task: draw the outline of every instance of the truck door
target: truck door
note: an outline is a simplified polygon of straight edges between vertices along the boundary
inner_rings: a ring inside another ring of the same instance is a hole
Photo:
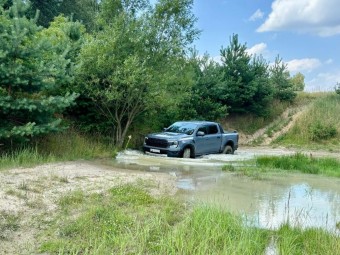
[[[218,153],[220,149],[221,143],[221,135],[218,129],[217,125],[211,124],[207,124],[202,126],[196,131],[202,131],[206,134],[203,136],[197,136],[196,134],[195,143],[196,143],[195,147],[196,151],[195,151],[197,155],[201,155],[214,153]]]
[[[202,126],[200,127],[199,127],[195,135],[196,135],[195,140],[195,154],[198,155],[204,155],[206,150],[206,136],[208,132],[208,130],[207,126]],[[198,132],[200,131],[204,132],[205,135],[203,136],[197,136],[197,132]]]
[[[221,133],[220,133],[217,125],[215,124],[210,124],[207,126],[208,132],[206,136],[206,149],[205,154],[215,153],[219,153],[220,152],[222,137]]]

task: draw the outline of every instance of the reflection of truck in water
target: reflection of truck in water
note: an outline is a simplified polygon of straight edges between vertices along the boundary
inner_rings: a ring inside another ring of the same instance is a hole
[[[183,121],[175,123],[160,133],[155,133],[147,135],[145,138],[142,151],[159,154],[166,154],[170,157],[175,157],[192,158],[203,155],[218,153],[233,154],[238,147],[238,134],[236,131],[232,132],[224,132],[220,124],[214,122],[202,121]]]

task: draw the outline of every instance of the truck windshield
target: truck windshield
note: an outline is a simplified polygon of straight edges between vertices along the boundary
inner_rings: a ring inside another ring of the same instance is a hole
[[[193,133],[197,126],[197,124],[191,123],[180,122],[176,122],[165,130],[166,132],[181,133],[189,135],[193,134]]]

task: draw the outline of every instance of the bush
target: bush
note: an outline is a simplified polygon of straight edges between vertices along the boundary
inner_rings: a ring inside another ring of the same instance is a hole
[[[337,131],[336,127],[332,124],[323,124],[319,121],[315,123],[312,123],[309,127],[309,134],[310,140],[314,141],[318,141],[325,140],[335,137],[337,135]]]

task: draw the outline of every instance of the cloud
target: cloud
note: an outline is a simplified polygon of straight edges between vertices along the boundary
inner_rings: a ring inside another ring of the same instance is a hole
[[[315,69],[319,67],[321,64],[320,60],[315,58],[307,58],[303,59],[296,59],[286,62],[288,71],[293,73],[300,72],[310,72]]]
[[[279,31],[292,31],[300,33],[306,33],[315,34],[321,36],[330,36],[340,34],[340,16],[338,12],[339,8],[339,0],[275,0],[272,4],[272,11],[266,20],[257,30],[258,32]]]
[[[258,8],[254,14],[252,14],[252,15],[249,19],[249,21],[256,21],[254,20],[262,19],[264,15],[264,13],[259,9]]]
[[[267,47],[267,44],[263,43],[259,43],[248,49],[247,48],[247,53],[250,55],[259,55],[264,53]]]
[[[316,76],[309,80],[305,81],[306,86],[305,90],[308,91],[312,92],[321,91],[334,91],[334,87],[336,86],[337,82],[340,82],[340,69],[332,72],[325,72],[317,74]]]

